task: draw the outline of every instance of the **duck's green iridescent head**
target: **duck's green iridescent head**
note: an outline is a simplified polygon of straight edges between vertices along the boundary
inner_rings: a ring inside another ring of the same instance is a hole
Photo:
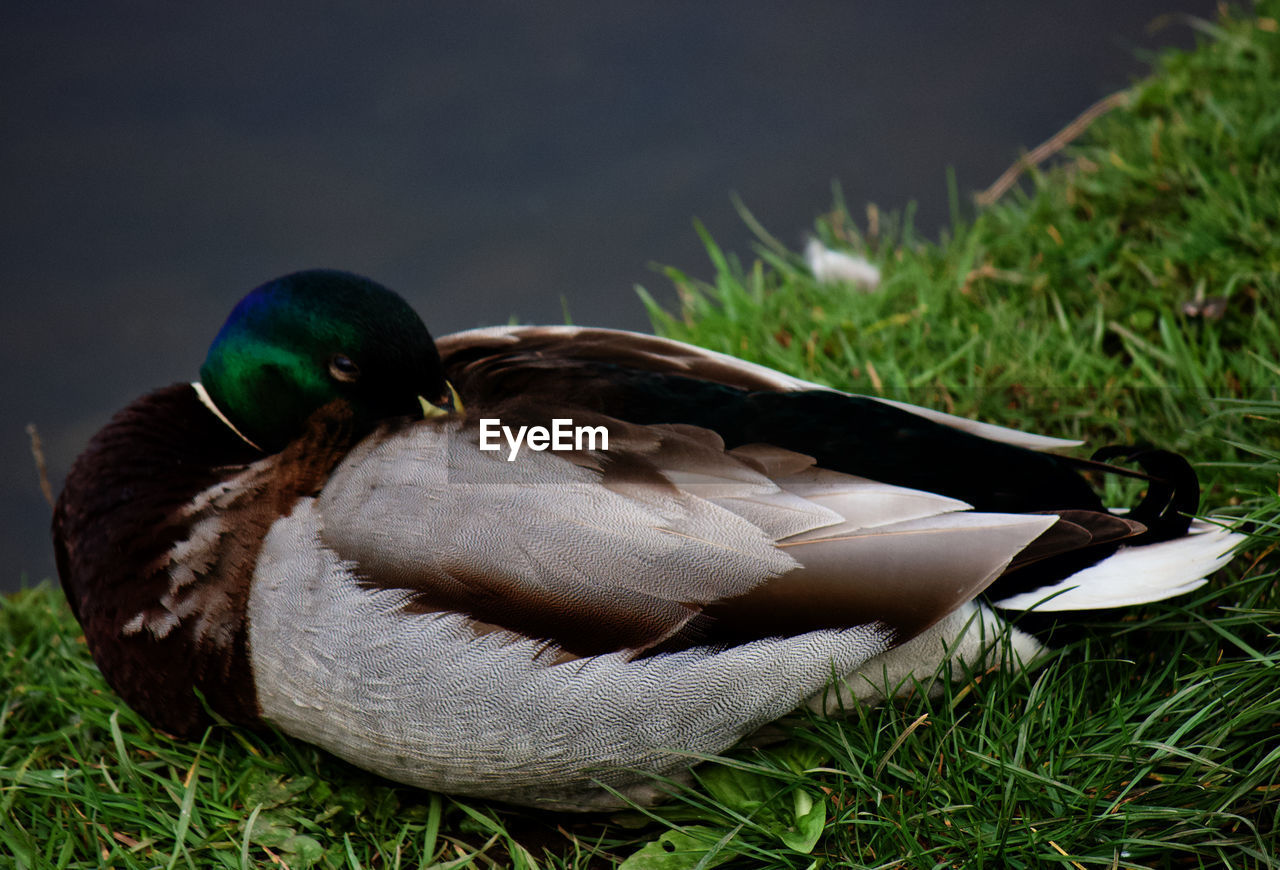
[[[275,453],[301,433],[310,414],[335,399],[343,399],[352,407],[357,427],[364,432],[382,419],[405,415],[421,417],[435,407],[452,408],[453,393],[445,379],[435,343],[415,311],[397,294],[366,278],[340,271],[314,270],[290,274],[256,288],[238,303],[214,340],[199,376],[210,399],[242,435],[264,450]]]

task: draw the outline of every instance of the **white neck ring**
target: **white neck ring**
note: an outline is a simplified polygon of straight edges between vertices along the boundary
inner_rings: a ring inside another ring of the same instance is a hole
[[[266,452],[242,433],[225,415],[216,405],[201,382],[197,381],[191,384],[202,404],[209,410],[238,437],[248,445],[261,452]]]

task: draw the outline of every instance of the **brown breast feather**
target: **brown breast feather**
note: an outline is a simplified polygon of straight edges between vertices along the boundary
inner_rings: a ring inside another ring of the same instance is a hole
[[[258,712],[248,654],[244,607],[261,542],[274,519],[289,511],[297,497],[315,493],[348,446],[350,434],[340,410],[318,413],[307,435],[278,456],[265,457],[245,444],[201,405],[190,384],[178,384],[142,397],[114,417],[93,439],[71,469],[55,512],[53,528],[59,573],[68,599],[96,661],[109,683],[128,703],[160,727],[175,733],[191,733],[209,721],[191,689],[199,688],[212,708],[232,721],[255,722]]]

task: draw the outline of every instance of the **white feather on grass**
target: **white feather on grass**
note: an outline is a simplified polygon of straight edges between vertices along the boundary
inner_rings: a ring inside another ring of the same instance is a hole
[[[820,284],[849,284],[867,292],[877,290],[881,279],[880,270],[862,257],[827,248],[822,242],[815,238],[810,240],[805,249],[806,262]]]

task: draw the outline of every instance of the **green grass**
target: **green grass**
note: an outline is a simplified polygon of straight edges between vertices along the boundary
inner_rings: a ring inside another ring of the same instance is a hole
[[[1145,440],[1184,451],[1200,462],[1207,506],[1251,514],[1257,531],[1244,556],[1199,593],[1085,629],[1029,674],[982,673],[933,699],[919,697],[827,721],[806,715],[783,724],[789,739],[766,751],[740,750],[725,765],[703,767],[698,786],[655,811],[581,820],[508,809],[392,786],[294,740],[217,725],[198,744],[170,740],[121,705],[102,681],[56,589],[45,586],[21,593],[0,604],[0,867],[241,867],[606,866],[631,854],[629,867],[1003,867],[1270,866],[1280,859],[1280,559],[1280,207],[1280,1],[1268,0],[1247,13],[1200,25],[1205,42],[1193,52],[1167,54],[1151,78],[1132,87],[1130,105],[1103,118],[1055,164],[995,205],[966,219],[958,195],[951,229],[939,242],[919,239],[907,214],[855,218],[840,199],[814,230],[830,246],[861,252],[884,268],[884,283],[874,295],[815,284],[800,258],[763,232],[755,258],[743,262],[706,240],[716,274],[708,284],[668,269],[682,296],[680,312],[652,311],[659,331],[842,388],[914,401],[1008,425],[1107,443]],[[1220,321],[1183,316],[1182,305],[1198,296],[1227,298]]]

